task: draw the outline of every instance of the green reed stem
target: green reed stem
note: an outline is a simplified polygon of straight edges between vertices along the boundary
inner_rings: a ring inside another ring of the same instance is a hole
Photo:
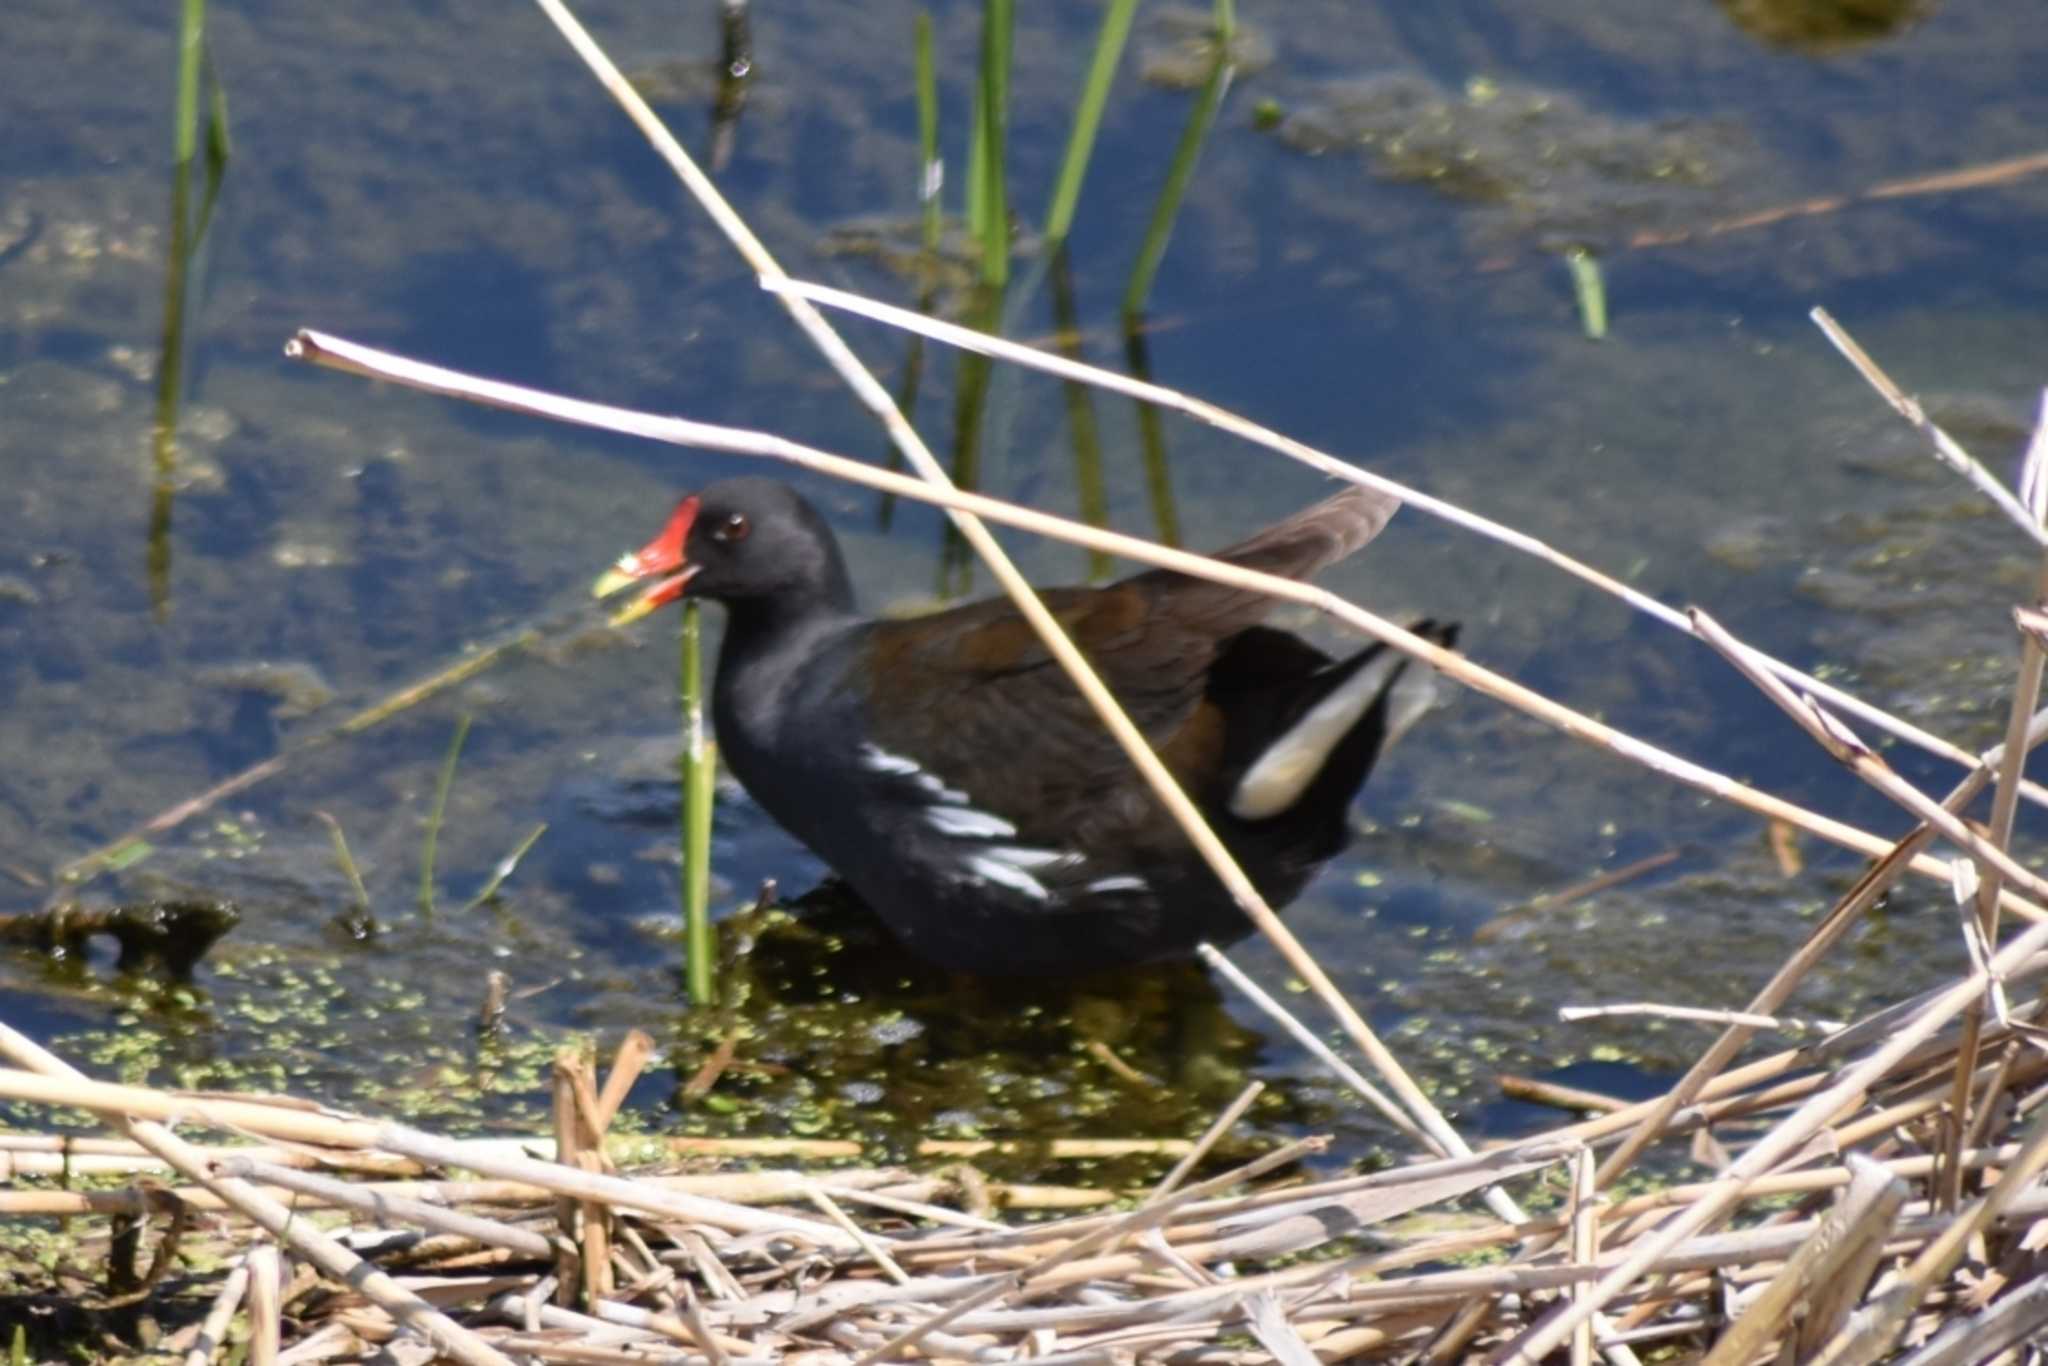
[[[1013,0],[984,0],[983,40],[976,127],[980,169],[978,226],[982,250],[982,278],[992,286],[1007,282],[1009,265],[1009,219],[1005,171],[1013,16]]]
[[[188,164],[196,154],[198,145],[198,115],[205,30],[205,0],[184,0],[178,32],[178,71],[174,120],[174,161]]]
[[[705,730],[700,603],[690,599],[685,605],[681,635],[680,688],[686,738],[679,766],[683,792],[681,832],[688,991],[693,1005],[708,1006],[715,1002],[712,931],[709,916],[710,843],[715,792],[715,755]]]
[[[1056,247],[1069,233],[1110,88],[1132,24],[1137,0],[1111,0],[1102,20],[1091,63],[1065,151],[1045,229],[1048,247]]]
[[[920,173],[919,194],[922,210],[922,245],[927,252],[937,251],[942,235],[942,191],[943,168],[938,149],[938,100],[931,19],[927,12],[921,11],[916,16],[914,28],[915,87],[920,145]]]
[[[1154,207],[1137,264],[1128,283],[1122,309],[1127,320],[1142,313],[1199,156],[1233,74],[1227,39],[1219,39],[1218,56],[1191,112],[1170,167],[1168,178]]]
[[[471,723],[471,716],[465,712],[458,720],[438,780],[423,840],[421,881],[419,891],[419,903],[422,911],[429,919],[435,915],[435,873],[438,837],[462,748]]]

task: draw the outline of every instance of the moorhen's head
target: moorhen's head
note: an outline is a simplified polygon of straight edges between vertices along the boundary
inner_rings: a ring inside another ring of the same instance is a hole
[[[613,615],[616,623],[629,622],[687,594],[735,605],[766,603],[782,608],[851,610],[851,590],[835,536],[815,509],[786,484],[767,478],[743,477],[721,481],[682,499],[659,534],[639,551],[624,556],[593,586],[595,595],[607,598],[629,585],[652,579],[656,581]]]

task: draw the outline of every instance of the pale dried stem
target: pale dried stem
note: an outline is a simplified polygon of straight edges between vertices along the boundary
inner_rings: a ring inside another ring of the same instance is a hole
[[[245,1252],[234,1265],[211,1304],[193,1344],[184,1355],[183,1366],[207,1366],[224,1347],[232,1320],[241,1303],[250,1280],[249,1254]]]
[[[1245,995],[1259,1010],[1282,1027],[1300,1045],[1369,1103],[1383,1118],[1424,1149],[1445,1157],[1450,1154],[1430,1135],[1413,1122],[1401,1108],[1335,1052],[1282,1004],[1212,945],[1205,942],[1197,946],[1197,952],[1207,964]]]
[[[1992,474],[1926,414],[1919,402],[1901,389],[1824,308],[1815,307],[1809,316],[1857,371],[1906,420],[1928,440],[1933,454],[1941,463],[1964,478],[1999,509],[2012,524],[2044,550],[2048,550],[2048,529]]]
[[[276,1244],[265,1242],[252,1247],[245,1260],[249,1273],[247,1296],[247,1314],[250,1330],[247,1359],[252,1366],[276,1366],[282,1340],[281,1261]]]
[[[1702,636],[1837,761],[1946,838],[1970,852],[1983,866],[1986,876],[1994,871],[2043,900],[2048,900],[2048,881],[2018,863],[2010,855],[1935,800],[1901,778],[1870,747],[1811,698],[1797,695],[1766,669],[1759,654],[1697,608],[1690,613]]]
[[[301,330],[287,347],[288,355],[352,373],[493,406],[668,443],[769,458],[936,506],[970,510],[979,517],[1043,536],[1314,608],[1367,637],[1398,648],[1463,684],[1579,739],[1758,815],[1779,819],[1832,843],[1875,858],[1890,851],[1894,842],[1784,801],[1607,726],[1387,621],[1321,588],[1262,573],[973,493],[937,489],[920,481],[765,433],[657,416],[544,393],[409,360],[321,333]],[[1922,877],[1948,884],[1952,876],[1948,860],[1916,856],[1908,866]],[[2001,899],[2007,911],[2038,920],[2048,912],[2007,891]],[[1413,1103],[1405,1088],[1388,1076],[1404,1103]],[[1979,766],[1965,782],[1980,773],[1988,781],[1990,770]]]
[[[1155,1200],[1171,1194],[1208,1153],[1237,1123],[1265,1089],[1264,1083],[1254,1080],[1214,1120],[1197,1141],[1193,1149],[1181,1158],[1154,1187],[1150,1197]]]
[[[1316,449],[1191,395],[831,287],[762,273],[761,287],[781,297],[795,296],[934,339],[945,344],[1104,389],[1179,412],[1288,457],[1325,474],[1383,492],[1437,518],[1538,559],[1617,598],[1663,624],[1688,635],[1695,633],[1682,613],[1534,537]],[[1768,661],[1777,676],[1922,749],[1966,768],[1978,768],[1985,760],[1780,660]],[[2048,789],[2028,783],[2024,795],[2039,804],[2048,805]]]
[[[1684,1007],[1650,1002],[1633,1002],[1594,1006],[1561,1006],[1557,1013],[1562,1022],[1576,1022],[1602,1018],[1643,1016],[1690,1022],[1740,1026],[1749,1029],[1793,1035],[1829,1035],[1846,1027],[1844,1021],[1814,1021],[1745,1012]]]

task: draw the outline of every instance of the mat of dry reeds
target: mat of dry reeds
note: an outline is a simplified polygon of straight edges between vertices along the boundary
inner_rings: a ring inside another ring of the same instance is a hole
[[[1703,1071],[1665,1101],[1620,1107],[1493,1150],[1320,1181],[1294,1175],[1313,1137],[1206,1176],[1202,1159],[1246,1107],[1233,1105],[1154,1190],[1093,1192],[993,1186],[955,1163],[919,1170],[759,1161],[749,1170],[704,1170],[707,1141],[606,1143],[606,1126],[649,1051],[632,1035],[601,1080],[579,1055],[558,1058],[550,1139],[456,1141],[279,1097],[198,1095],[98,1083],[1,1025],[0,1099],[91,1111],[123,1136],[0,1135],[0,1219],[69,1217],[75,1238],[44,1293],[8,1297],[18,1344],[126,1328],[125,1355],[250,1361],[849,1362],[956,1360],[1252,1362],[1589,1358],[1831,1362],[2015,1360],[2048,1325],[2048,1278],[2043,1277],[2048,1071],[2033,980],[2048,966],[2048,926],[2034,925],[1951,985],[1739,1066]],[[1654,1143],[1718,1167],[1716,1179],[1624,1195],[1602,1178]],[[1747,1012],[1723,1022],[1731,1035],[1797,1028]]]

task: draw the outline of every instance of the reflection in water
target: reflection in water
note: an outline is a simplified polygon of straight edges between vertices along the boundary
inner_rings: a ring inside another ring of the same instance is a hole
[[[1153,514],[1157,538],[1164,544],[1177,548],[1183,544],[1167,455],[1163,420],[1157,405],[1137,399],[1135,407],[1148,498]],[[1124,333],[1126,365],[1131,377],[1142,382],[1151,383],[1152,377],[1146,331],[1142,318],[1126,317]]]
[[[745,109],[749,79],[753,70],[753,52],[748,0],[722,0],[720,17],[721,47],[717,93],[712,109],[708,164],[713,172],[723,171],[729,163],[740,115]]]
[[[1814,54],[1825,54],[1892,38],[1933,9],[1929,0],[1720,0],[1720,7],[1739,29],[1761,40]]]
[[[0,944],[21,945],[44,955],[49,972],[80,972],[90,956],[88,941],[98,936],[112,939],[119,949],[115,971],[120,974],[159,975],[173,984],[188,981],[195,966],[218,939],[234,927],[241,915],[231,902],[199,898],[151,900],[102,908],[61,901],[36,911],[0,915]]]
[[[1108,501],[1103,477],[1100,440],[1090,386],[1069,379],[1061,383],[1072,439],[1080,519],[1096,527],[1108,526]],[[1086,363],[1081,326],[1072,283],[1070,263],[1065,243],[1058,245],[1048,264],[1056,326],[1055,346],[1062,355],[1078,363]],[[1095,585],[1106,581],[1112,569],[1111,556],[1097,548],[1088,552],[1088,582]]]
[[[679,1099],[685,1128],[730,1134],[787,1133],[855,1136],[906,1153],[922,1138],[991,1135],[1183,1136],[1198,1133],[1250,1080],[1267,1040],[1228,1015],[1214,980],[1193,961],[1168,962],[1065,981],[987,979],[948,972],[911,957],[886,934],[875,916],[837,883],[828,883],[787,906],[750,907],[720,924],[722,1010],[683,1014],[676,1022],[672,1063],[680,1082],[736,1034],[739,1041],[706,1103]],[[1313,1123],[1308,1103],[1292,1085],[1270,1090],[1252,1122]]]
[[[956,371],[951,478],[960,489],[980,489],[981,460],[995,362],[983,354],[964,352],[959,355]],[[945,521],[935,593],[940,602],[965,596],[972,590],[975,557],[950,518]],[[980,288],[962,320],[964,326],[991,333],[999,331],[1003,294],[1000,289]]]
[[[165,299],[152,441],[153,469],[151,509],[148,521],[146,566],[152,608],[159,620],[168,615],[172,517],[177,473],[176,433],[183,378],[186,304],[191,273],[209,227],[230,156],[224,93],[213,70],[205,40],[203,4],[184,6],[179,37],[180,63],[174,126],[175,149],[170,216],[170,246],[165,265]],[[204,193],[195,218],[190,210],[191,174],[200,150],[199,111],[203,92],[206,106]]]

